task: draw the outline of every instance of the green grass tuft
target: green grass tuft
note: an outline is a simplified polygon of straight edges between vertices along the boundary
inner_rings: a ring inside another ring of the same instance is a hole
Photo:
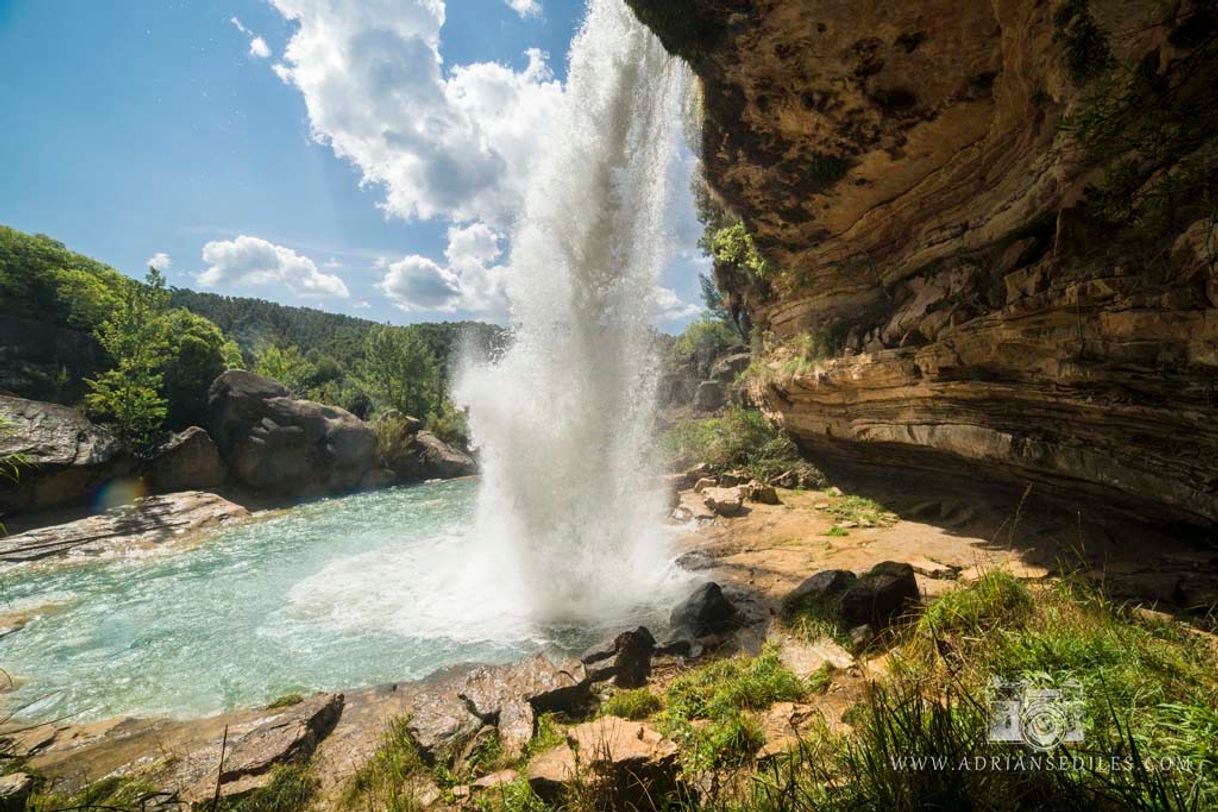
[[[921,633],[942,634],[957,632],[979,633],[1000,625],[1007,629],[1021,628],[1033,611],[1033,602],[1029,588],[1005,570],[996,570],[984,574],[974,583],[946,593],[929,606],[917,625]]]
[[[663,704],[660,698],[645,688],[620,691],[607,698],[602,704],[600,710],[605,715],[615,716],[631,720],[642,720],[662,710]]]
[[[351,779],[345,791],[343,801],[346,808],[352,810],[376,809],[388,812],[411,812],[419,808],[414,789],[422,780],[426,767],[408,729],[409,717],[402,717],[391,723],[376,753]]]
[[[279,709],[294,706],[304,701],[304,696],[300,693],[293,692],[283,695],[275,699],[266,706],[267,709]]]

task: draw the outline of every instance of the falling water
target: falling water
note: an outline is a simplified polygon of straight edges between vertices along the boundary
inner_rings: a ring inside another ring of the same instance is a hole
[[[476,519],[490,562],[505,562],[504,580],[517,578],[535,616],[554,621],[600,620],[661,599],[671,580],[667,540],[659,521],[663,502],[647,463],[652,437],[657,368],[648,325],[657,273],[664,263],[669,167],[678,154],[682,102],[690,85],[687,68],[670,57],[620,0],[590,0],[586,22],[572,45],[564,109],[531,184],[524,215],[514,235],[510,288],[514,342],[498,363],[470,367],[458,380],[457,397],[470,407],[471,430],[482,454],[483,480]]]

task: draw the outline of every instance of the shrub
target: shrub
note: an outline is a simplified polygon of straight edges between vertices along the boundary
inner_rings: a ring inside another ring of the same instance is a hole
[[[704,461],[716,470],[747,468],[755,477],[765,480],[794,468],[803,481],[824,481],[823,475],[800,457],[796,446],[789,436],[775,429],[758,410],[730,406],[721,417],[679,422],[672,427],[660,438],[659,447],[666,461],[674,467]]]
[[[716,261],[721,262],[746,270],[758,279],[767,279],[774,273],[773,266],[761,255],[752,236],[741,222],[714,231],[709,238],[710,253]]]

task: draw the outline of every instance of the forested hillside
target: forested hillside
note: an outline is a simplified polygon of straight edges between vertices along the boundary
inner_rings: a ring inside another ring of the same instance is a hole
[[[167,288],[164,278],[154,270],[141,283],[44,235],[31,235],[0,225],[0,391],[28,398],[82,406],[96,419],[110,423],[136,448],[156,443],[168,431],[203,422],[208,386],[224,369],[247,368],[284,382],[296,395],[341,406],[367,418],[379,409],[394,409],[426,419],[440,435],[460,440],[465,420],[447,398],[448,369],[459,348],[468,344],[477,353],[495,352],[506,334],[502,328],[474,322],[391,326],[351,317],[257,300]]]

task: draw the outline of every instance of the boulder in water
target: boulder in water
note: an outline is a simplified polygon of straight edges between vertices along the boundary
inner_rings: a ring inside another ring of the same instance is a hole
[[[223,483],[227,475],[227,470],[218,448],[208,433],[200,427],[192,426],[174,435],[154,452],[154,456],[145,464],[144,475],[150,489],[156,493],[167,493],[185,490],[202,490],[215,487]]]
[[[376,463],[377,436],[370,426],[341,408],[293,398],[285,387],[271,379],[241,370],[229,370],[216,378],[209,391],[208,408],[211,432],[234,478],[255,490],[292,495],[345,492],[357,488]]]

